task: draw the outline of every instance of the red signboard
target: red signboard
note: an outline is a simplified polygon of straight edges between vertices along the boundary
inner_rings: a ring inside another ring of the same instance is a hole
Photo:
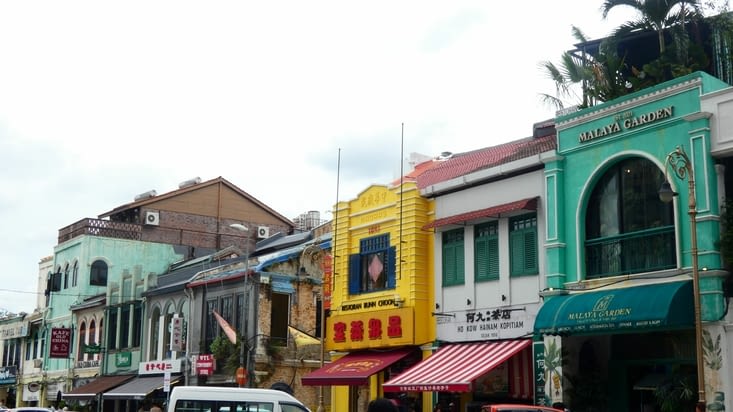
[[[49,357],[52,358],[68,358],[70,354],[71,329],[67,328],[51,328],[51,341]]]
[[[202,354],[198,355],[195,364],[196,375],[206,376],[212,376],[215,369],[215,360],[213,354]]]

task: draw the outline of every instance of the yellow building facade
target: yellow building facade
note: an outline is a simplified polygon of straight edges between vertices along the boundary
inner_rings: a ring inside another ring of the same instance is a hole
[[[432,399],[425,399],[421,393],[384,394],[381,384],[431,354],[436,334],[435,320],[431,315],[434,307],[433,252],[433,232],[421,229],[433,219],[433,201],[421,197],[414,181],[392,186],[371,185],[355,199],[338,203],[333,223],[333,277],[323,290],[330,291],[330,297],[326,295],[326,324],[325,345],[332,362],[311,375],[309,384],[328,384],[331,388],[331,408],[335,411],[365,411],[369,400],[388,395],[406,407],[422,405],[421,410],[429,410]]]

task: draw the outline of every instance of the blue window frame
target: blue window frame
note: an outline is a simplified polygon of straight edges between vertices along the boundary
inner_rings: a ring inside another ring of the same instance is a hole
[[[396,252],[395,247],[390,246],[390,242],[389,233],[377,236],[366,238],[360,240],[360,252],[349,257],[349,294],[355,294],[366,293],[380,290],[391,289],[395,288],[395,260]]]

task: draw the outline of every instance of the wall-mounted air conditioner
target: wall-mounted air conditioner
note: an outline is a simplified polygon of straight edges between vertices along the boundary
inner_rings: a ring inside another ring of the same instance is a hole
[[[146,211],[144,224],[147,225],[154,226],[158,226],[159,224],[160,219],[159,212],[157,211]]]
[[[260,239],[268,238],[269,236],[269,227],[263,226],[259,226],[257,230],[257,238]]]

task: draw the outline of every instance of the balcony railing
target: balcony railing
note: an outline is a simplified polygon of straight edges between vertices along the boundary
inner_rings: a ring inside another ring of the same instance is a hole
[[[142,225],[141,224],[117,222],[105,220],[89,218],[85,218],[59,230],[58,239],[58,244],[62,243],[79,236],[87,235],[132,240],[141,240]]]
[[[675,268],[676,264],[674,226],[667,226],[658,228],[586,241],[585,247],[586,259],[586,278],[589,279]]]

